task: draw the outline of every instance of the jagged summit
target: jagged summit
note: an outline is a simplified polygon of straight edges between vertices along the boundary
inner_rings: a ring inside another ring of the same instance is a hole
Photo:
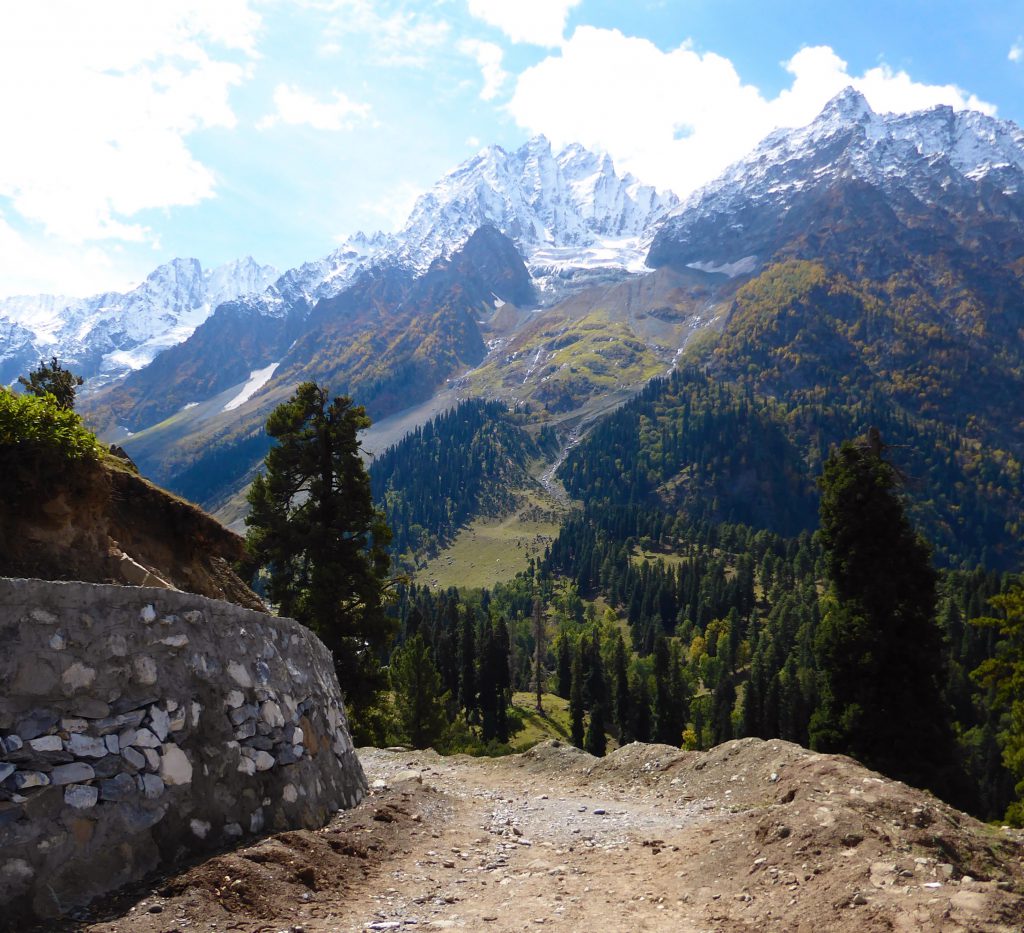
[[[988,210],[1024,217],[1024,131],[1014,124],[971,110],[955,111],[945,104],[914,113],[876,113],[861,93],[849,86],[833,98],[813,121],[801,128],[777,130],[766,137],[749,155],[727,168],[719,178],[690,195],[668,218],[654,240],[648,265],[680,265],[728,273],[749,272],[768,259],[809,200],[857,183],[872,191],[895,211],[905,212],[914,206],[958,212],[973,199],[982,198]]]
[[[0,323],[13,333],[16,327],[18,340],[0,343],[0,383],[8,383],[44,357],[56,354],[84,375],[108,379],[148,364],[161,350],[185,340],[217,305],[245,294],[263,291],[278,274],[272,267],[260,265],[249,256],[206,271],[195,258],[176,258],[154,269],[140,285],[126,293],[110,292],[82,299],[43,295],[0,299]]]

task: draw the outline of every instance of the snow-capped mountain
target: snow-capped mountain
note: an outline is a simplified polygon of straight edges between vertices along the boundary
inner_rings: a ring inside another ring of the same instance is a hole
[[[750,154],[727,169],[718,179],[697,191],[672,211],[655,238],[648,262],[653,266],[669,264],[734,275],[751,272],[768,259],[781,241],[794,234],[808,221],[799,208],[815,199],[834,198],[839,186],[861,185],[900,217],[916,210],[963,212],[964,204],[981,199],[986,212],[1021,220],[1024,195],[1024,133],[1018,125],[974,111],[953,111],[948,105],[908,114],[877,114],[858,91],[848,88],[835,97],[812,122],[803,128],[778,130],[766,137]]]
[[[675,195],[646,186],[630,175],[619,176],[610,157],[574,144],[555,154],[545,136],[536,136],[511,154],[498,146],[487,147],[448,174],[418,200],[398,237],[400,257],[422,269],[440,253],[459,247],[480,225],[491,224],[517,244],[537,285],[542,303],[548,304],[595,279],[641,270],[655,224],[679,202]]]
[[[105,380],[148,364],[161,350],[187,339],[219,303],[250,293],[263,291],[278,275],[277,271],[247,258],[205,271],[197,259],[176,259],[155,269],[140,286],[126,293],[107,293],[77,300],[58,296],[19,296],[0,300],[0,383],[8,383],[25,370],[25,361],[35,365],[40,358],[55,355],[87,377],[102,376]]]

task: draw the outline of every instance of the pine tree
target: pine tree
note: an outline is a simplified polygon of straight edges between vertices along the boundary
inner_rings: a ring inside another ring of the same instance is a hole
[[[248,494],[247,545],[254,559],[267,570],[267,593],[283,614],[294,618],[316,632],[333,652],[339,681],[352,713],[353,727],[358,733],[360,716],[373,706],[386,683],[381,663],[397,625],[383,612],[389,561],[387,546],[391,536],[371,498],[369,481],[360,454],[358,433],[371,424],[363,409],[342,396],[329,400],[328,392],[311,381],[300,385],[292,398],[272,411],[265,430],[276,442],[266,457],[264,473],[256,477]]]
[[[618,732],[620,745],[625,744],[632,740],[632,708],[630,690],[628,678],[628,661],[624,638],[620,629],[617,635],[615,646],[613,678],[614,682],[615,721]]]
[[[569,707],[571,726],[571,740],[576,747],[583,748],[585,736],[584,725],[584,681],[583,656],[582,645],[577,645],[573,653],[571,686],[569,702]]]
[[[477,654],[476,649],[475,624],[472,610],[466,606],[460,620],[459,645],[459,703],[466,713],[467,720],[473,721],[479,708],[476,668]]]
[[[74,374],[60,365],[58,359],[55,355],[49,362],[41,361],[38,368],[30,372],[28,378],[21,376],[17,381],[27,392],[40,397],[49,394],[55,398],[59,407],[66,410],[74,410],[77,387],[82,385],[84,381],[82,377]]]
[[[934,619],[937,601],[936,578],[926,543],[914,533],[895,490],[898,475],[882,455],[882,445],[875,431],[865,445],[846,442],[828,457],[821,480],[820,533],[830,591],[815,643],[821,676],[820,700],[809,727],[810,743],[815,750],[845,753],[888,775],[940,793],[952,793],[954,750],[940,687],[944,673],[940,634]]]
[[[564,699],[569,699],[572,685],[572,645],[564,629],[558,638],[557,659],[557,694]]]
[[[394,693],[394,699],[404,738],[415,748],[421,749],[431,747],[442,735],[447,725],[445,710],[447,694],[442,691],[441,677],[435,666],[428,649],[421,635],[416,634],[393,653],[389,669],[391,686]]]

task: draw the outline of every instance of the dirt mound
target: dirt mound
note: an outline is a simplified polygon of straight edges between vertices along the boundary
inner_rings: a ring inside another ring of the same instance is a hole
[[[92,933],[159,933],[230,930],[305,933],[403,929],[517,931],[541,926],[563,931],[771,931],[797,933],[884,931],[1019,933],[1024,927],[1024,836],[981,824],[929,795],[867,770],[848,758],[816,754],[782,741],[743,739],[700,753],[653,745],[629,745],[600,760],[560,742],[548,742],[520,756],[499,759],[445,758],[431,751],[361,749],[360,756],[374,789],[365,802],[317,833],[285,833],[202,863],[102,908],[104,919],[77,927]]]
[[[137,475],[129,465],[113,455],[96,462],[78,462],[65,467],[61,473],[22,477],[18,496],[0,497],[0,576],[170,587],[260,610],[266,608],[231,568],[245,556],[243,540],[196,506],[174,496]]]

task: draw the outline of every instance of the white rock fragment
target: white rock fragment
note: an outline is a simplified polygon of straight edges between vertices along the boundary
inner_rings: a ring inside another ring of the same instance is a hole
[[[70,733],[85,733],[89,727],[89,723],[83,718],[72,717],[70,718],[61,718],[60,727],[62,731]]]
[[[44,752],[63,751],[63,743],[59,735],[47,735],[31,739],[28,743],[32,750],[39,752]]]
[[[285,722],[282,712],[278,704],[271,700],[265,700],[261,706],[260,714],[263,721],[273,728],[279,728],[284,726]]]
[[[252,688],[253,684],[252,678],[247,668],[239,662],[232,661],[227,664],[227,673],[238,686],[245,688]]]
[[[66,648],[67,642],[66,638],[63,633],[57,632],[49,638],[48,644],[51,649],[57,651],[62,651]]]
[[[139,748],[157,748],[162,744],[155,734],[148,728],[141,728],[135,732],[135,736],[128,744],[132,745]]]
[[[276,764],[276,760],[273,755],[268,752],[262,750],[258,750],[254,759],[257,771],[265,771],[270,769]]]
[[[66,744],[67,750],[78,757],[101,758],[108,754],[108,750],[103,739],[73,732]]]
[[[168,647],[179,648],[187,646],[189,643],[189,639],[187,635],[183,633],[179,633],[160,639],[160,643]]]
[[[256,771],[256,766],[254,760],[248,757],[242,756],[239,761],[237,768],[237,771],[250,776],[255,775]]]
[[[297,791],[294,785],[289,784],[284,787],[282,794],[284,800],[289,803],[293,803],[296,802],[298,796]]]
[[[193,768],[186,753],[177,744],[169,743],[163,746],[163,757],[161,761],[160,774],[164,781],[169,785],[182,785],[192,783]]]
[[[154,774],[146,774],[140,776],[140,788],[144,794],[149,799],[157,799],[165,792],[165,786],[163,780],[158,776]]]
[[[193,834],[200,839],[205,839],[207,836],[211,828],[211,823],[201,820],[192,818],[190,822],[190,827]]]
[[[152,604],[147,604],[140,612],[140,618],[143,623],[148,624],[152,623],[157,617],[156,610]]]
[[[97,804],[99,797],[99,789],[93,786],[78,784],[70,784],[65,788],[64,797],[65,804],[77,809],[88,809],[93,807]]]
[[[156,772],[160,770],[161,764],[161,760],[160,756],[154,748],[143,748],[142,752],[146,760],[147,769],[152,772]]]
[[[240,690],[234,689],[229,691],[225,698],[225,704],[227,708],[236,709],[240,707],[244,704],[245,700],[244,696]]]
[[[96,671],[80,662],[76,661],[62,674],[62,682],[67,686],[76,690],[88,688],[94,682],[96,675]]]

